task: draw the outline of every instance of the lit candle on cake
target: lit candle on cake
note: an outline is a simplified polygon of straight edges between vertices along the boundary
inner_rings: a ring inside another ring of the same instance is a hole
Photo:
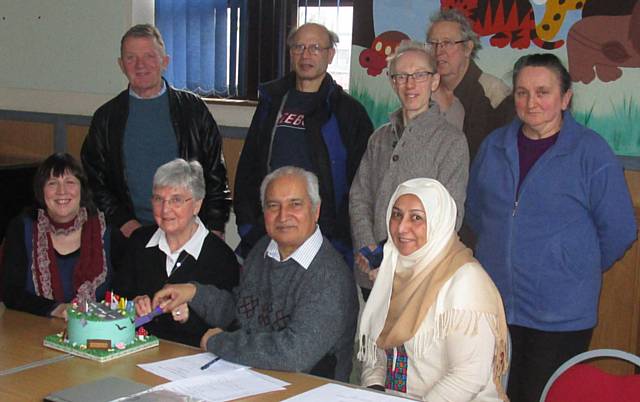
[[[118,306],[119,296],[113,293],[112,292],[112,296],[110,305],[110,309],[112,310],[116,310]]]

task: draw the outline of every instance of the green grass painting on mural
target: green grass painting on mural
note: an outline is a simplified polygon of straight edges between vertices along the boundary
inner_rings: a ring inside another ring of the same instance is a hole
[[[616,155],[625,156],[640,157],[640,104],[636,98],[628,96],[618,103],[612,103],[612,112],[608,114],[594,114],[595,105],[581,110],[573,108],[572,113],[577,121],[595,131],[603,137],[611,147]],[[367,89],[361,89],[356,85],[352,85],[350,93],[363,104],[376,128],[388,122],[388,117],[391,112],[399,107],[399,103],[395,97],[389,100],[373,97]]]
[[[640,104],[632,97],[624,97],[621,103],[612,103],[612,113],[607,115],[597,115],[593,113],[593,106],[589,109],[580,111],[574,110],[574,116],[578,122],[592,129],[598,133],[606,140],[613,150],[616,155],[640,157]]]
[[[375,128],[378,128],[389,121],[389,114],[399,107],[399,103],[396,99],[387,102],[375,99],[365,90],[361,90],[356,87],[350,89],[350,94],[360,102],[365,108],[370,117]]]

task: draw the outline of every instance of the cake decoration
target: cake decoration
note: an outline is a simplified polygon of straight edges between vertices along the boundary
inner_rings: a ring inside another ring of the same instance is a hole
[[[98,361],[108,361],[141,350],[159,345],[157,337],[149,335],[142,326],[136,333],[135,318],[135,310],[133,302],[107,291],[104,302],[99,302],[84,300],[74,300],[67,310],[67,328],[63,332],[45,337],[44,345],[65,352]]]

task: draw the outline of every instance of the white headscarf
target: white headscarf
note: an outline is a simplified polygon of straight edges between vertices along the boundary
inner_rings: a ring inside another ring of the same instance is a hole
[[[392,196],[387,211],[387,222],[388,240],[384,248],[384,258],[370,296],[362,315],[359,332],[360,347],[358,358],[368,364],[375,363],[378,348],[396,347],[416,336],[429,310],[435,301],[443,285],[466,263],[479,263],[473,258],[471,250],[460,242],[455,231],[456,209],[454,201],[444,186],[435,179],[417,178],[401,183]],[[480,316],[486,316],[496,339],[493,366],[494,381],[500,393],[504,397],[500,376],[506,369],[506,342],[507,330],[503,306],[499,293],[487,275],[487,280],[478,282],[476,287],[483,296],[467,298],[463,294],[455,299],[461,299],[455,310],[445,311],[435,317],[435,325],[426,333],[420,332],[419,336],[428,337],[417,341],[416,355],[421,359],[427,348],[422,347],[435,338],[442,339],[455,329],[462,328],[464,333],[473,334]],[[396,200],[406,194],[412,194],[419,198],[426,213],[426,226],[427,241],[421,248],[406,256],[402,255],[393,242],[388,224]]]
[[[455,202],[446,189],[440,182],[434,179],[422,178],[415,178],[400,184],[392,196],[388,206],[386,218],[388,239],[384,249],[384,259],[379,272],[377,282],[381,274],[393,278],[393,269],[398,261],[400,268],[414,267],[422,261],[432,261],[445,247],[456,234],[455,227],[457,210]],[[412,194],[419,198],[425,210],[427,218],[427,243],[408,256],[403,256],[394,245],[389,230],[389,223],[396,200],[405,194]],[[385,264],[389,266],[386,270],[382,269]],[[391,259],[386,259],[388,254]]]
[[[433,263],[440,256],[447,245],[455,238],[456,204],[444,186],[438,180],[423,178],[415,178],[400,184],[391,197],[387,211],[387,225],[388,239],[384,247],[383,260],[371,293],[362,315],[360,327],[361,353],[365,352],[363,339],[367,339],[371,349],[375,349],[375,343],[383,329],[389,309],[394,277],[396,270],[401,273],[414,269],[413,275],[418,274],[425,269],[435,267]],[[426,212],[427,242],[421,247],[409,255],[403,256],[396,247],[389,231],[389,222],[393,208],[398,198],[407,194],[413,194],[419,198]],[[367,353],[369,359],[375,357]]]

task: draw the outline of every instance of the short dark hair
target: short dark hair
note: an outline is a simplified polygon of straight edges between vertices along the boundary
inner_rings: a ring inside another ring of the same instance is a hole
[[[44,198],[44,187],[47,181],[52,177],[61,177],[67,172],[76,177],[79,181],[81,186],[80,189],[81,193],[80,206],[85,207],[90,214],[95,213],[95,207],[93,203],[91,193],[88,186],[88,180],[82,167],[73,156],[67,153],[54,153],[39,165],[34,175],[33,186],[35,206],[46,210],[46,204]]]
[[[525,67],[545,67],[554,73],[557,77],[561,86],[561,93],[564,94],[570,90],[572,85],[571,76],[558,57],[550,53],[539,53],[535,54],[531,54],[520,57],[516,62],[513,69],[512,80],[512,84],[515,91],[518,76]]]
[[[120,54],[122,55],[125,40],[130,37],[143,38],[153,38],[160,47],[162,51],[162,56],[166,55],[165,45],[161,34],[159,30],[154,26],[150,24],[139,24],[132,27],[125,33],[121,39],[120,50]]]

